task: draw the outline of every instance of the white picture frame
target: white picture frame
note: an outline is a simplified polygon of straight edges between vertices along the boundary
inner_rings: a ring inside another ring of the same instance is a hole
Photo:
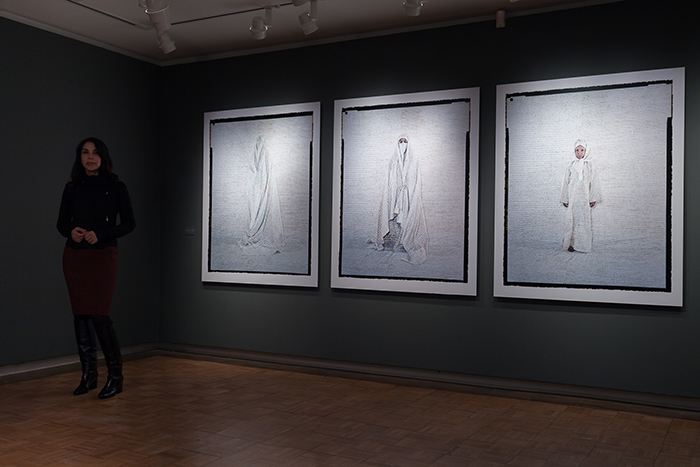
[[[309,287],[318,287],[319,136],[320,120],[320,102],[306,103],[211,112],[204,113],[202,253],[202,281],[210,282]]]
[[[684,84],[685,68],[673,68],[502,85],[497,85],[495,195],[494,296],[503,297],[681,307],[683,303]],[[574,150],[580,137],[587,147],[583,158],[577,160]],[[580,188],[574,188],[577,178],[582,181]]]
[[[449,90],[336,100],[334,112],[333,213],[331,275],[331,288],[456,295],[476,295],[477,269],[479,87]],[[400,209],[390,198],[397,199],[397,187],[403,184]],[[399,149],[402,135],[408,142],[405,151]]]

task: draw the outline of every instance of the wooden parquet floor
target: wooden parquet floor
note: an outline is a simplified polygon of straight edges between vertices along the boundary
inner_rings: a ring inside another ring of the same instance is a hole
[[[83,396],[71,396],[80,374],[75,372],[0,386],[0,466],[93,466],[108,467],[139,466],[276,467],[425,466],[436,467],[567,466],[700,467],[700,421],[601,409],[406,386],[196,360],[156,356],[125,363],[125,391],[111,400],[97,400],[97,390]],[[98,391],[104,382],[105,371],[102,366]]]

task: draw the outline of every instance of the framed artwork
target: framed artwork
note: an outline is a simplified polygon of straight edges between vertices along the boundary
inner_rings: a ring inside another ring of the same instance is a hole
[[[204,113],[202,281],[217,282],[316,287],[318,283],[317,249],[318,239],[319,133],[320,102]]]
[[[334,127],[333,206],[334,222],[332,232],[331,287],[338,288],[462,295],[476,295],[476,273],[479,106],[479,88],[463,89],[340,100],[335,101]]]
[[[683,306],[683,290],[684,68],[677,68],[504,85],[497,87],[494,280],[494,294],[498,297],[510,297],[669,306]]]

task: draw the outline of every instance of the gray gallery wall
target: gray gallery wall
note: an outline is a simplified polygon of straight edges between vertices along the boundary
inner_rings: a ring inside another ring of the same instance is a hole
[[[700,297],[696,285],[698,248],[691,236],[700,222],[697,206],[700,188],[692,183],[700,174],[698,159],[700,113],[698,40],[689,16],[674,12],[684,3],[646,1],[621,2],[507,19],[506,29],[495,29],[493,21],[177,66],[161,69],[2,20],[1,131],[2,225],[19,225],[26,235],[2,228],[2,308],[0,312],[0,365],[72,353],[67,299],[60,274],[61,240],[52,229],[67,163],[54,160],[57,146],[71,148],[84,132],[97,132],[119,146],[118,170],[131,189],[137,209],[137,231],[122,242],[123,262],[114,313],[125,345],[153,340],[327,359],[682,396],[700,396]],[[493,277],[495,96],[497,84],[686,66],[686,187],[685,306],[681,309],[497,299],[492,297]],[[333,101],[339,99],[477,86],[481,88],[479,264],[478,296],[462,298],[330,289]],[[314,101],[321,101],[320,278],[318,289],[209,284],[200,281],[201,247],[203,112]],[[42,72],[48,61],[46,78],[65,100],[72,93],[107,103],[85,112],[36,99],[37,111],[24,105],[23,96],[43,89],[41,81],[28,85],[26,76],[5,76],[6,61],[25,75]],[[85,60],[102,64],[96,69],[101,79],[86,92],[76,86],[72,68]],[[31,145],[37,159],[8,158],[8,154],[21,153],[27,138],[40,143]],[[30,40],[24,53],[6,44],[17,37]],[[53,170],[31,171],[34,159]],[[116,112],[104,115],[97,110],[114,105]],[[50,123],[36,126],[37,114]],[[196,228],[196,236],[184,235],[188,228]]]
[[[65,240],[55,228],[62,190],[69,178],[77,144],[87,136],[97,136],[108,144],[116,173],[127,183],[134,205],[137,227],[134,233],[120,241],[120,270],[112,312],[122,344],[130,345],[156,341],[158,336],[160,233],[159,100],[157,84],[158,67],[53,34],[0,18],[0,283],[0,366],[76,354],[71,310],[61,268],[61,257]]]
[[[596,74],[685,66],[687,85],[686,180],[693,180],[700,173],[696,157],[699,96],[692,84],[700,78],[698,43],[690,44],[684,32],[695,28],[684,16],[670,13],[656,3],[630,1],[509,19],[504,30],[488,22],[165,68],[163,86],[164,151],[172,161],[163,183],[163,235],[161,341],[385,365],[666,394],[698,396],[700,384],[700,297],[692,285],[699,277],[692,260],[699,252],[691,239],[686,245],[686,306],[681,310],[603,305],[493,299],[492,290],[495,91],[498,84]],[[332,211],[333,100],[474,86],[481,86],[479,274],[478,298],[454,298],[329,289]],[[316,290],[229,285],[204,284],[199,281],[203,112],[313,101],[321,101],[320,287]],[[700,220],[692,207],[700,191],[689,182],[686,193],[688,231]],[[197,227],[198,236],[183,235],[187,227]]]

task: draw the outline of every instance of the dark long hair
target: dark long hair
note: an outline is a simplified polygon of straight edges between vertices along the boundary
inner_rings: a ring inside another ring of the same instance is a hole
[[[71,174],[71,181],[76,182],[87,175],[85,169],[82,164],[82,160],[81,155],[83,146],[88,142],[92,142],[95,145],[97,154],[100,156],[101,162],[98,172],[99,175],[103,175],[112,180],[118,180],[118,176],[112,172],[113,164],[106,144],[98,138],[88,137],[79,143],[76,149],[76,155]]]

